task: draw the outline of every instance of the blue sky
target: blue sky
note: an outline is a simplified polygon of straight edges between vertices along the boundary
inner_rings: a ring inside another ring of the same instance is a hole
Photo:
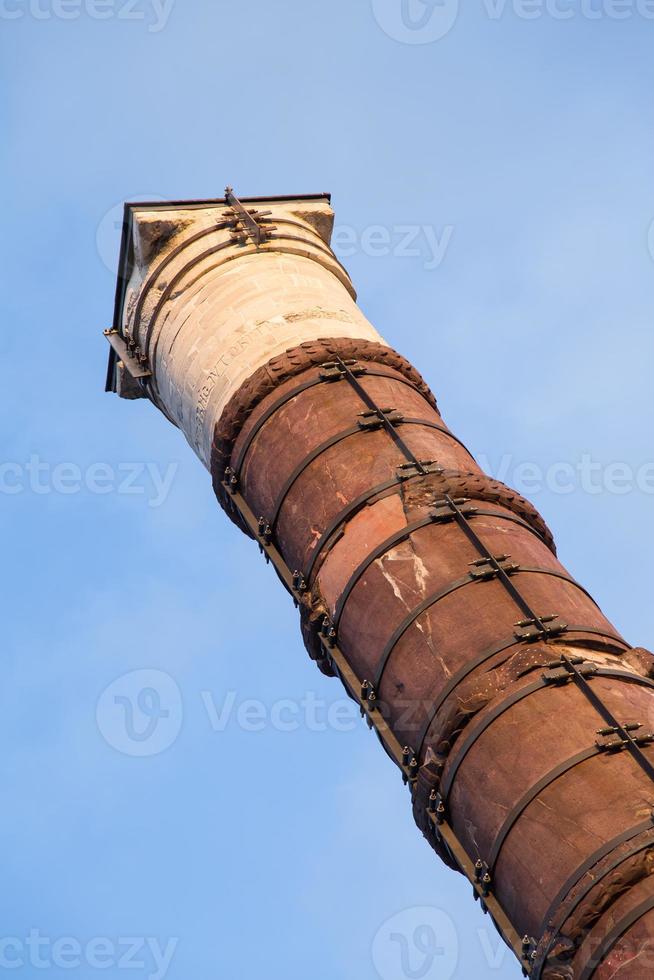
[[[554,529],[562,558],[633,644],[650,643],[650,537],[654,481],[651,394],[654,205],[652,101],[654,23],[646,4],[551,0],[544,6],[472,0],[432,8],[399,0],[238,0],[181,0],[163,5],[121,0],[1,0],[0,11],[3,221],[2,444],[0,506],[4,547],[4,681],[0,693],[0,760],[5,803],[0,810],[0,975],[105,978],[344,980],[512,980],[521,972],[472,901],[465,881],[440,866],[414,828],[405,789],[364,725],[315,723],[307,705],[317,701],[323,714],[342,697],[338,684],[321,676],[302,651],[295,613],[254,547],[229,524],[213,499],[209,479],[181,437],[148,403],[123,403],[103,391],[118,239],[116,205],[126,199],[219,197],[228,182],[244,195],[332,191],[344,253],[365,311],[388,341],[417,363],[437,394],[446,419],[497,475],[528,493]],[[135,689],[150,691],[137,724],[168,710],[155,753],[114,726],[105,705]]]

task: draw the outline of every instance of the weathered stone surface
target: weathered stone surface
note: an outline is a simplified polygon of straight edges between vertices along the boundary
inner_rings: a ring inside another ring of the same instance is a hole
[[[121,319],[122,334],[131,336],[151,362],[154,378],[145,391],[179,428],[208,468],[214,427],[228,401],[257,370],[286,349],[320,337],[347,337],[380,342],[381,338],[356,305],[354,290],[347,274],[328,247],[334,216],[326,198],[316,201],[292,201],[272,205],[271,238],[257,249],[251,241],[234,243],[230,208],[219,204],[190,208],[161,205],[133,209],[130,231],[131,264]],[[267,212],[271,208],[264,202],[248,202],[248,207]]]

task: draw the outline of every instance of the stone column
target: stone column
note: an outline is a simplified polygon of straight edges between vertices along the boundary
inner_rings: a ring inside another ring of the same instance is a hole
[[[469,875],[530,975],[548,980],[608,980],[615,977],[644,980],[654,975],[654,824],[653,674],[651,654],[629,645],[557,559],[552,536],[537,511],[514,491],[485,475],[441,417],[434,397],[416,370],[385,343],[358,308],[349,277],[328,246],[334,217],[327,196],[239,201],[227,200],[127,206],[108,382],[123,397],[148,397],[180,429],[211,474],[217,496],[227,514],[289,570],[286,583],[299,606],[303,638],[309,653],[323,672],[345,674],[329,651],[331,645],[360,682],[363,712],[404,749],[400,763],[418,826],[445,862]]]

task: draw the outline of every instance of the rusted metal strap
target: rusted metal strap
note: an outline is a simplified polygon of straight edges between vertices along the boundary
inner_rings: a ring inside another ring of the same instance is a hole
[[[375,727],[384,743],[386,749],[399,767],[404,770],[403,761],[403,750],[394,734],[385,721],[381,713],[375,710],[374,705],[362,697],[362,683],[357,677],[329,631],[325,630],[318,635],[326,658],[334,667],[349,693],[359,704],[369,718],[373,718]],[[274,541],[268,536],[262,538],[259,533],[259,524],[247,502],[239,491],[231,488],[227,482],[223,482],[223,487],[228,494],[237,512],[264,554],[267,561],[271,563],[284,586],[297,602],[301,600],[301,593],[294,575],[288,567]]]
[[[374,687],[377,694],[379,693],[384,673],[391,655],[396,645],[412,624],[416,622],[422,614],[442,600],[464,587],[477,582],[472,573],[468,574],[429,596],[417,607],[409,613],[395,631],[384,649],[376,670],[374,682]]]
[[[335,379],[331,377],[325,377],[321,371],[321,374],[291,389],[272,403],[269,407],[259,418],[246,437],[233,464],[232,469],[237,477],[240,477],[245,459],[256,437],[269,419],[288,403],[305,391],[322,384],[333,383]],[[356,370],[361,373],[365,373],[370,376],[388,378],[403,384],[417,392],[416,386],[408,379],[401,376],[396,377],[375,369],[366,365],[357,365]]]
[[[523,795],[511,810],[500,828],[495,835],[493,845],[488,862],[489,873],[493,876],[495,871],[496,865],[505,842],[518,820],[539,795],[560,778],[579,765],[603,753],[608,752],[608,747],[596,744],[580,752],[560,764],[540,779],[527,791]]]
[[[401,486],[408,481],[425,475],[417,470],[409,475],[400,466],[396,476],[379,484],[361,494],[342,509],[329,524],[322,534],[311,556],[305,575],[306,580],[310,583],[319,556],[337,530],[351,519],[361,510],[373,502],[378,495],[397,486]],[[431,474],[444,472],[435,461],[421,461],[421,465]]]
[[[489,563],[471,572],[466,576],[447,586],[432,595],[427,597],[414,609],[409,612],[394,632],[384,649],[377,668],[375,679],[375,688],[378,695],[385,669],[395,647],[406,632],[418,619],[421,615],[440,601],[465,585],[480,581],[489,581],[498,577],[500,569],[508,575],[531,574],[548,575],[564,581],[583,592],[587,597],[594,601],[587,591],[576,580],[565,574],[549,569],[537,567],[525,567],[509,564],[505,555],[503,561],[499,558],[493,559],[494,564]],[[489,570],[484,575],[484,569]]]
[[[202,239],[222,230],[233,229],[236,223],[235,218],[231,217],[227,220],[218,221],[213,225],[204,229],[185,239],[168,253],[150,275],[141,288],[134,315],[133,337],[137,339],[139,331],[143,309],[151,289],[163,271],[190,246]],[[306,230],[304,226],[297,222],[282,218],[276,221]],[[336,259],[339,266],[343,268],[340,262]]]
[[[240,478],[244,461],[257,435],[269,419],[286,404],[307,390],[324,383],[322,378],[316,377],[296,386],[274,401],[269,407],[259,418],[248,434],[231,469],[238,480]]]
[[[542,690],[546,689],[547,685],[542,678],[515,692],[495,706],[477,728],[464,739],[463,746],[454,748],[455,756],[445,778],[441,784],[438,797],[446,808],[450,792],[456,776],[468,754],[477,741],[491,726],[497,720],[514,706],[531,695]]]
[[[457,491],[457,499],[452,500],[452,493],[441,491],[441,497],[435,495],[434,502],[439,511],[439,519],[442,523],[458,521],[462,517],[470,520],[480,513],[476,503],[486,502],[480,486],[466,487],[465,484]],[[488,502],[507,509],[519,515],[519,511],[515,511],[511,501],[504,500],[498,494]],[[550,551],[556,556],[553,539],[549,541],[539,532],[535,526],[529,524]],[[447,497],[459,508],[460,513],[452,508],[448,502]],[[544,529],[549,532],[543,521]],[[463,495],[458,497],[459,492]]]
[[[133,338],[138,339],[143,309],[151,288],[168,265],[191,245],[202,239],[219,231],[228,229],[233,226],[233,220],[217,222],[214,226],[203,229],[185,240],[175,248],[171,250],[153,271],[141,288],[134,315],[133,326]]]
[[[463,508],[447,493],[444,497],[444,503],[452,512],[457,523],[478,553],[492,563],[495,559],[482,540],[470,525]],[[543,623],[531,608],[529,604],[512,582],[504,570],[498,567],[498,576],[503,585],[518,607],[529,620],[533,620],[536,625],[544,630]]]
[[[388,421],[384,413],[369,394],[363,387],[343,359],[337,356],[336,361],[348,382],[369,410],[377,416],[386,430],[408,461],[415,464],[420,468],[419,462],[413,453]]]
[[[367,555],[354,571],[345,586],[337,602],[334,617],[334,628],[338,631],[341,618],[346,604],[353,590],[369,568],[380,558],[397,545],[409,539],[412,534],[423,528],[434,524],[434,516],[430,514],[425,517],[406,525],[387,538]]]
[[[288,494],[296,482],[307,468],[320,456],[335,445],[347,438],[361,432],[377,431],[382,425],[381,421],[375,420],[374,427],[368,423],[371,421],[367,418],[362,418],[358,424],[341,432],[322,443],[307,457],[298,464],[283,485],[273,509],[273,514],[269,521],[274,534],[281,510]],[[448,430],[436,423],[424,419],[396,417],[391,423],[385,415],[385,419],[391,426],[400,425],[417,425],[436,429],[450,435]]]
[[[637,763],[650,779],[654,782],[654,766],[644,753],[632,731],[618,721],[613,713],[592,688],[583,673],[572,659],[564,655],[561,658],[562,664],[569,673],[577,686],[609,727],[609,730],[619,736],[625,746]]]
[[[415,532],[440,520],[440,515],[437,508],[426,517],[418,520],[407,525],[387,538],[371,552],[367,556],[357,567],[346,584],[337,603],[334,618],[334,627],[337,631],[340,623],[344,608],[353,590],[371,565],[394,547],[406,540]],[[489,561],[498,574],[507,574],[495,557],[488,553]],[[464,584],[474,579],[470,576],[466,577],[460,584]],[[541,626],[546,633],[552,630],[546,626]],[[536,622],[541,623],[540,618]]]
[[[141,288],[134,313],[134,337],[138,337],[138,333],[141,323],[141,316],[150,291],[161,274],[169,265],[192,245],[204,238],[214,234],[218,231],[224,231],[229,228],[233,229],[236,223],[234,218],[230,217],[227,221],[218,221],[214,224],[185,239],[168,253],[150,274]],[[307,228],[298,221],[292,221],[287,218],[274,218],[279,224],[290,225],[305,232]],[[317,241],[314,246],[325,254],[330,255],[337,264],[345,271],[344,267],[338,260],[331,249],[321,248]]]
[[[619,920],[619,921],[603,940],[595,953],[590,957],[579,976],[578,980],[590,980],[597,968],[625,933],[642,918],[654,909],[654,895],[651,895]]]
[[[339,512],[323,533],[312,554],[306,574],[308,582],[314,573],[316,564],[320,555],[325,549],[333,535],[359,511],[368,504],[374,502],[374,498],[385,491],[416,477],[422,477],[422,473],[417,471],[409,477],[399,477],[378,485],[371,490],[359,496]],[[480,517],[492,517],[514,523],[533,534],[547,547],[547,543],[540,533],[531,525],[521,518],[503,511],[488,510],[475,508],[475,512],[469,515],[469,519]],[[429,471],[438,474],[438,468]],[[431,465],[422,460],[424,466]]]
[[[190,260],[173,276],[161,295],[149,319],[143,346],[143,351],[148,357],[150,364],[154,364],[156,352],[156,341],[152,351],[149,350],[150,343],[155,324],[163,308],[171,297],[180,281],[197,266],[213,255],[234,247],[234,242],[230,240],[218,244],[201,252]],[[279,241],[288,241],[309,244],[318,251],[333,260],[333,253],[328,249],[321,249],[317,243],[309,242],[304,237],[286,234],[271,234],[266,241],[266,245]],[[202,269],[197,278],[206,275],[209,271],[214,271],[218,266]],[[227,228],[233,224],[233,220],[225,223],[220,227]],[[214,226],[210,231],[215,231],[218,226]]]
[[[273,534],[282,508],[288,494],[295,483],[306,469],[327,450],[352,436],[364,432],[357,423],[324,441],[315,448],[309,456],[304,459],[295,468],[287,479],[278,496],[270,522]]]
[[[420,462],[395,429],[385,418],[382,410],[358,380],[343,359],[337,356],[335,360],[343,372],[350,385],[370,411],[376,414],[384,425],[388,433],[398,446],[408,461],[416,465],[420,469]],[[438,429],[448,435],[462,447],[474,461],[474,458],[462,441],[446,428],[432,423],[432,427]]]
[[[595,865],[624,844],[654,828],[653,818],[651,818],[618,835],[594,852],[567,880],[551,904],[544,919],[546,929],[551,930],[551,936],[543,951],[534,956],[532,980],[540,980],[544,967],[559,931],[567,920],[573,915],[590,893],[624,862],[645,850],[654,846],[654,838],[650,836],[646,839],[638,841],[626,851],[621,853],[603,869],[600,874],[590,879],[585,886],[576,896],[572,904],[562,905],[565,899]]]
[[[170,280],[161,294],[150,317],[146,328],[142,346],[150,364],[154,364],[155,356],[155,348],[150,352],[150,344],[155,324],[162,310],[172,295],[177,285],[194,267],[213,255],[233,247],[231,240],[217,244],[208,249],[204,250],[183,266]]]
[[[470,542],[485,561],[495,568],[498,578],[516,605],[527,618],[516,625],[522,630],[518,637],[533,640],[546,638],[566,629],[566,624],[554,623],[559,616],[538,616],[528,602],[511,580],[506,568],[503,568],[471,526],[469,520],[470,514],[464,505],[466,501],[456,501],[449,494],[445,494],[441,501],[436,503],[437,508],[445,515],[455,520]],[[584,589],[585,595],[593,599]]]
[[[440,798],[445,806],[455,778],[470,751],[477,741],[491,726],[497,720],[515,705],[535,693],[553,687],[553,680],[544,673],[540,679],[515,692],[494,707],[475,730],[468,735],[459,749],[455,748],[455,757],[448,770],[440,789]],[[588,677],[607,677],[632,681],[654,689],[654,682],[639,675],[611,668],[598,668],[593,662],[584,662],[580,667]],[[561,678],[556,675],[554,683],[561,683]]]
[[[449,495],[445,495],[444,502],[452,510],[459,525],[468,539],[489,562],[497,567],[498,577],[519,608],[524,612],[527,618],[518,625],[523,632],[524,638],[534,640],[546,637],[552,632],[550,622],[553,617],[543,617],[536,614],[512,581],[506,570],[502,568],[470,525],[463,510]],[[654,780],[654,767],[646,757],[636,742],[625,728],[619,724],[604,702],[594,692],[583,675],[569,658],[562,657],[562,663],[570,672],[580,690],[593,705],[598,712],[620,737],[626,739],[626,745],[634,758],[653,782]]]
[[[439,711],[458,686],[472,673],[494,657],[520,644],[528,642],[526,637],[518,637],[514,634],[510,640],[505,640],[489,648],[461,668],[449,681],[432,706],[419,737],[418,757],[422,755],[424,744],[430,729]],[[629,648],[627,643],[616,635],[609,634],[594,628],[571,625],[568,625],[566,632],[586,634],[613,641],[620,644],[625,648],[625,653]]]
[[[523,943],[507,914],[497,898],[489,889],[486,884],[476,873],[474,862],[469,856],[460,842],[450,824],[445,820],[437,821],[434,813],[429,815],[435,833],[450,854],[461,872],[468,880],[472,886],[475,899],[479,901],[483,911],[490,915],[498,931],[520,962],[523,960]]]

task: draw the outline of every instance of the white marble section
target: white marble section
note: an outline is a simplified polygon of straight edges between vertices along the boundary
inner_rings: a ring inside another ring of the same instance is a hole
[[[321,338],[344,337],[384,342],[357,306],[350,281],[328,246],[334,214],[325,199],[317,202],[286,202],[282,205],[262,203],[248,206],[273,211],[274,235],[281,237],[260,246],[231,244],[231,231],[218,227],[225,218],[225,206],[135,212],[133,223],[134,267],[125,302],[123,326],[147,353],[154,377],[149,396],[182,431],[201,461],[209,468],[213,429],[228,401],[246,380],[273,357],[304,342]],[[140,327],[134,323],[137,301],[146,284]],[[206,228],[208,233],[194,242],[188,241]]]

